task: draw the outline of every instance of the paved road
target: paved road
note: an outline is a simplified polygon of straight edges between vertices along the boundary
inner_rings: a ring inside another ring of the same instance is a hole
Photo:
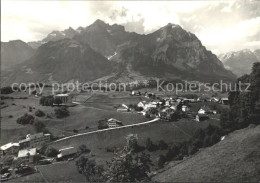
[[[62,138],[62,139],[57,140],[51,143],[53,143],[58,142],[69,139],[74,137],[81,136],[89,134],[102,132],[105,131],[115,130],[125,128],[136,126],[138,126],[152,123],[156,122],[160,120],[160,118],[155,118],[155,119],[148,121],[134,124],[121,126],[119,127],[105,129],[93,131],[79,134],[74,135]]]

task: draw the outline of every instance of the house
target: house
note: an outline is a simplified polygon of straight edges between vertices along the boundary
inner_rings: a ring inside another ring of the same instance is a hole
[[[25,149],[30,147],[30,139],[26,139],[28,138],[24,139],[19,141],[20,149]]]
[[[220,99],[216,97],[213,97],[209,100],[212,102],[219,102]]]
[[[150,103],[145,104],[143,108],[143,109],[147,110],[146,109],[152,108],[156,108],[157,107],[157,103],[153,102],[148,102]]]
[[[144,107],[146,103],[146,101],[141,101],[136,105],[139,107],[145,108]]]
[[[40,148],[44,145],[50,142],[50,134],[43,134],[42,132],[40,133],[35,134],[31,135],[31,134],[26,135],[26,139],[19,141],[19,142],[21,149],[28,148]]]
[[[228,98],[221,98],[219,101],[220,104],[223,104],[228,105],[229,103],[229,102]]]
[[[112,118],[111,117],[108,121],[107,119],[107,123],[109,127],[109,128],[113,128],[121,126],[123,126],[122,122],[116,119]]]
[[[198,114],[212,114],[213,113],[211,109],[207,106],[204,106],[200,108],[198,112]]]
[[[209,116],[205,114],[198,114],[197,113],[196,118],[195,120],[199,122],[209,119]]]
[[[122,104],[118,109],[117,107],[117,111],[120,112],[127,112],[129,110],[128,106],[127,106],[124,104]]]
[[[170,108],[174,110],[177,110],[179,103],[177,102],[171,102],[171,107]]]
[[[176,111],[170,108],[166,108],[164,109],[160,112],[159,113],[159,117],[162,119],[168,120],[172,120],[172,116]]]
[[[34,162],[35,155],[37,154],[36,152],[36,148],[31,148],[33,149],[28,149],[20,150],[18,153],[18,158],[23,159],[29,162],[30,163]]]
[[[54,101],[55,103],[55,99],[58,98],[63,102],[60,104],[59,105],[64,105],[73,103],[72,102],[72,96],[70,94],[66,93],[67,94],[58,94],[54,96]],[[55,104],[53,105],[58,105],[58,104],[53,103]]]
[[[19,144],[20,143],[15,143],[11,142],[9,143],[4,145],[0,147],[0,154],[1,156],[8,155],[17,155],[18,152],[20,147]]]
[[[185,105],[182,106],[182,111],[184,112],[188,112],[189,111],[189,107]]]
[[[58,160],[63,160],[63,159],[72,157],[77,153],[77,149],[73,147],[70,147],[62,149],[59,150],[59,154],[57,156]]]
[[[133,95],[137,96],[140,96],[141,94],[141,92],[139,91],[133,91],[132,90],[131,95],[135,96]]]

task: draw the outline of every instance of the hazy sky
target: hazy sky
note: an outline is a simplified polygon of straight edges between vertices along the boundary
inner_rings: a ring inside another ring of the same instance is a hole
[[[188,31],[195,33],[205,46],[217,54],[222,52],[233,51],[248,48],[253,50],[260,47],[260,1],[239,0],[237,1],[153,1],[145,1],[141,2],[135,1],[130,2],[116,1],[37,1],[15,1],[1,0],[1,40],[6,41],[20,39],[27,42],[39,40],[45,37],[46,35],[54,30],[64,30],[70,26],[75,29],[80,26],[85,27],[92,23],[99,18],[110,24],[116,23],[124,25],[127,31],[133,31],[146,34],[151,32],[168,23],[173,23],[178,24]]]

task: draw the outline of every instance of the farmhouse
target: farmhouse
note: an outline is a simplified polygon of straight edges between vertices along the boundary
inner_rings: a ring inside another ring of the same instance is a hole
[[[129,107],[124,104],[121,105],[121,106],[117,108],[117,111],[120,112],[125,112],[129,110],[128,108]]]
[[[112,118],[111,117],[108,121],[107,119],[107,123],[109,127],[109,128],[113,128],[121,126],[123,126],[122,122],[116,119]]]
[[[156,108],[157,106],[157,104],[152,102],[146,104],[145,105],[143,108],[144,109],[147,110],[145,109]]]
[[[219,101],[219,103],[223,104],[228,105],[229,101],[228,98],[221,98]]]
[[[141,92],[139,91],[133,91],[132,90],[131,95],[135,96],[133,95],[137,96],[140,96],[141,94]]]
[[[31,135],[31,134],[26,135],[26,139],[19,141],[19,146],[20,144],[21,149],[30,148],[40,148],[45,144],[49,142],[50,142],[50,134],[43,134],[42,132],[40,133],[35,134]]]
[[[69,94],[58,94],[54,96],[54,103],[56,98],[57,100],[57,98],[61,100],[62,101],[61,105],[71,104],[72,102],[72,96]],[[59,105],[57,104],[53,103],[55,104],[53,105]]]
[[[141,101],[136,105],[139,107],[145,108],[144,107],[146,103],[146,101]]]
[[[72,157],[77,153],[77,149],[73,147],[67,147],[69,148],[60,149],[59,152],[60,152],[57,156],[58,159],[60,160],[66,158]]]
[[[209,119],[208,115],[204,114],[198,114],[197,113],[196,118],[195,120],[199,122]]]
[[[182,106],[182,111],[184,112],[188,112],[189,111],[189,107],[185,105]]]
[[[6,144],[2,146],[1,146],[0,150],[0,154],[1,156],[8,155],[13,155],[18,153],[19,149],[19,143],[11,143],[13,142]]]
[[[203,108],[202,106],[198,112],[198,114],[212,114],[213,113],[211,109],[207,106],[203,106]]]
[[[29,162],[30,163],[34,162],[34,158],[36,154],[36,148],[31,148],[33,149],[28,149],[20,150],[18,153],[18,158],[23,159]]]

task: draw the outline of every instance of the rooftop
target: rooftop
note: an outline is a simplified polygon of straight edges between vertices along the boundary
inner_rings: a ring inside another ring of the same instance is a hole
[[[37,155],[36,154],[36,148],[31,148],[33,149],[28,149],[20,150],[18,153],[18,158],[27,157],[28,155],[33,156]]]
[[[15,143],[11,142],[2,146],[1,147],[0,149],[2,150],[6,150],[10,148],[11,147],[15,146],[19,146],[19,143]]]

